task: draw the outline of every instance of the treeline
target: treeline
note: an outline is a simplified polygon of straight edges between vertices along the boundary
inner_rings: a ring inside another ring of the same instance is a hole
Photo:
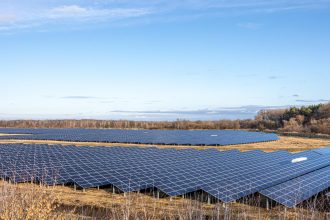
[[[272,110],[264,110],[259,112],[255,119],[257,122],[259,130],[263,130],[267,129],[272,130],[277,130],[283,132],[313,133],[322,134],[326,134],[330,135],[330,103],[326,104],[323,104],[307,106],[299,107],[301,108],[293,107],[288,109]]]
[[[257,128],[256,120],[230,120],[208,121],[189,121],[185,120],[169,121],[140,121],[118,120],[12,120],[8,121],[0,121],[0,127],[21,128],[85,128],[124,129],[242,129]]]
[[[0,127],[23,128],[101,128],[108,129],[112,128],[117,129],[234,129],[269,130],[283,132],[314,133],[330,135],[330,102],[329,104],[325,104],[306,106],[298,108],[294,107],[287,109],[265,110],[260,111],[254,119],[250,120],[228,120],[206,121],[189,121],[185,120],[169,121],[139,121],[117,120],[20,120],[0,121]]]

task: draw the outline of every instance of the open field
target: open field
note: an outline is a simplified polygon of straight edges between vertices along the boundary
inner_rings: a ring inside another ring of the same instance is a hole
[[[75,142],[55,141],[33,140],[0,140],[0,143],[15,143],[38,144],[61,144],[65,145],[88,146],[117,146],[130,147],[134,146],[147,147],[170,148],[181,149],[193,148],[198,149],[211,149],[228,150],[237,149],[243,151],[254,150],[259,149],[268,152],[279,150],[286,150],[292,152],[296,152],[325,147],[330,146],[330,139],[320,139],[312,138],[294,137],[280,136],[280,140],[276,141],[256,143],[250,144],[230,145],[226,146],[190,146],[168,145],[154,145],[132,144],[106,143],[86,142]]]

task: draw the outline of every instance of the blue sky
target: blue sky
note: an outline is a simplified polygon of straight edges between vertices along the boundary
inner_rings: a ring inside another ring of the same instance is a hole
[[[1,76],[0,99],[0,118],[10,119],[23,118],[85,118],[153,120],[184,118],[191,119],[252,118],[258,109],[296,105],[306,105],[330,101],[330,0],[234,0],[228,1],[202,0],[168,1],[158,0],[76,0],[72,1],[58,0],[47,1],[35,0],[5,0],[0,2],[0,72]]]

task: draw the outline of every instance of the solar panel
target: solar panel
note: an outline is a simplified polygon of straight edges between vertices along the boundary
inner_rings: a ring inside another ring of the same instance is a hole
[[[330,197],[330,192],[325,195],[329,197]]]
[[[236,130],[129,130],[107,129],[16,129],[0,128],[0,133],[17,134],[22,134],[24,135],[12,136],[0,136],[0,139],[39,140],[52,140],[65,141],[88,142],[100,142],[123,143],[163,144],[174,145],[226,145],[252,143],[257,142],[274,141],[279,139],[276,134],[259,132],[251,132]]]
[[[273,200],[281,204],[289,207],[293,207],[302,202],[323,191],[330,187],[330,166],[323,168],[304,175],[293,179],[275,186],[273,186],[264,190],[260,191],[260,193]]]
[[[324,155],[325,154],[330,154],[330,147],[324,147],[326,148],[314,149],[313,151],[320,154]]]
[[[326,166],[329,164],[329,156],[325,157],[318,157],[317,159],[305,161],[297,164],[293,164],[289,162],[292,158],[296,158],[294,156],[286,159],[286,160],[281,159],[277,162],[270,159],[264,163],[257,164],[258,167],[253,167],[252,169],[242,170],[242,172],[228,178],[222,179],[220,175],[218,180],[215,184],[207,186],[206,191],[222,201],[227,202],[234,201],[242,197],[247,195],[252,194],[263,189],[289,180],[293,178]],[[239,165],[232,165],[234,166],[240,166]]]
[[[259,191],[264,194],[273,192],[270,187],[278,187],[289,182],[294,179],[316,175],[319,171],[329,169],[330,165],[330,155],[321,155],[313,151],[309,151],[293,154],[283,151],[268,153],[257,151],[240,152],[236,150],[227,151],[186,149],[184,150],[130,147],[83,147],[51,145],[0,144],[0,176],[7,178],[15,182],[40,181],[50,184],[74,183],[83,188],[88,188],[109,185],[113,185],[124,192],[134,191],[154,187],[171,196],[179,195],[199,190],[205,191],[224,202],[229,202]],[[305,156],[309,160],[298,163],[291,163],[292,159]],[[290,203],[275,198],[283,204],[290,206]],[[324,185],[319,186],[315,183],[317,190],[321,189]],[[299,184],[309,183],[308,179]],[[273,194],[268,194],[271,199]],[[316,178],[312,176],[310,180]]]

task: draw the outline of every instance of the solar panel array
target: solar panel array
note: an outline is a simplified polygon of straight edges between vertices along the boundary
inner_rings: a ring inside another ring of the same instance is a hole
[[[316,170],[310,173],[280,184],[261,191],[260,193],[280,203],[289,207],[293,207],[300,203],[321,192],[329,188],[330,188],[330,166],[324,168]],[[330,155],[330,147],[325,148],[317,149],[311,151],[322,155]]]
[[[274,141],[279,139],[277,135],[272,133],[255,132],[251,132],[235,130],[129,130],[107,129],[27,129],[5,128],[0,128],[0,133],[17,134],[25,134],[27,135],[9,136],[0,136],[0,139],[48,140],[68,141],[85,142],[105,142],[114,143],[157,144],[180,145],[223,145],[242,144],[259,142]]]
[[[204,150],[187,149],[183,150],[150,148],[124,147],[83,147],[51,145],[0,144],[0,162],[1,166],[0,175],[4,178],[15,182],[40,181],[50,185],[55,184],[74,183],[83,188],[88,188],[101,186],[112,185],[124,192],[135,191],[154,187],[170,196],[175,196],[199,190],[204,191],[224,202],[233,201],[256,192],[260,192],[284,205],[291,206],[291,201],[299,202],[317,191],[323,190],[329,182],[330,162],[330,154],[322,155],[313,151],[307,151],[295,154],[284,151],[280,151],[269,153],[258,151],[241,152],[236,150],[220,151],[214,149]],[[290,162],[297,157],[307,157],[308,160],[297,163]],[[320,181],[315,181],[316,177],[322,177]],[[297,190],[297,184],[299,184],[301,191]],[[305,195],[306,190],[309,194]]]
[[[322,155],[329,154],[330,154],[330,147],[324,147],[326,148],[314,149],[313,151]]]
[[[280,184],[261,191],[260,193],[288,207],[293,207],[300,203],[321,192],[329,188],[330,186],[330,166],[329,166],[322,169],[320,169],[302,176]]]

